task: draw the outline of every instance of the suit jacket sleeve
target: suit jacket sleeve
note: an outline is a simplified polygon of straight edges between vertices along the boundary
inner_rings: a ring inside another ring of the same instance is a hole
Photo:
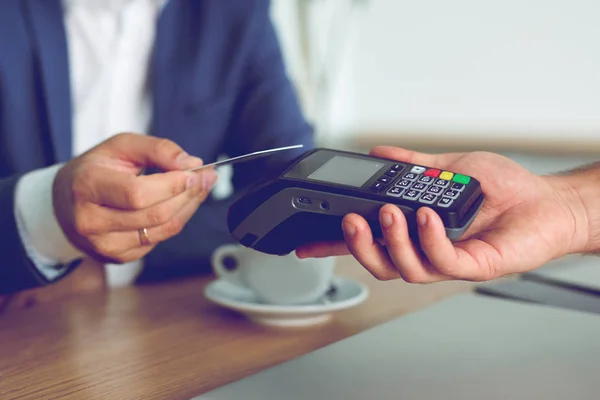
[[[255,15],[248,31],[254,45],[248,57],[246,68],[247,76],[240,90],[233,124],[225,144],[225,151],[228,155],[235,156],[252,151],[297,144],[303,144],[304,148],[280,153],[254,161],[235,165],[233,180],[234,187],[239,190],[263,177],[266,172],[276,170],[292,159],[314,146],[314,141],[312,128],[304,117],[294,88],[288,76],[274,27],[270,19],[268,1],[256,1],[255,6]]]
[[[0,247],[2,251],[2,261],[0,264],[0,294],[6,294],[36,287],[50,283],[46,276],[44,276],[29,257],[26,249],[21,240],[14,211],[14,195],[16,186],[21,176],[15,175],[0,180],[0,230],[1,234]],[[74,267],[76,263],[65,268],[65,273],[69,270]]]
[[[232,180],[235,195],[225,200],[215,200],[210,198],[203,204],[178,236],[160,244],[146,257],[144,271],[140,277],[140,282],[166,279],[210,270],[209,262],[212,251],[221,244],[234,242],[226,226],[227,209],[245,188],[255,183],[266,175],[279,170],[298,155],[315,146],[312,128],[304,117],[293,86],[288,76],[274,27],[270,19],[269,2],[261,0],[249,2],[251,11],[245,37],[251,45],[247,51],[244,80],[237,94],[235,109],[228,134],[224,141],[223,152],[232,157],[253,151],[288,145],[303,144],[304,148],[284,152],[257,160],[234,165]]]

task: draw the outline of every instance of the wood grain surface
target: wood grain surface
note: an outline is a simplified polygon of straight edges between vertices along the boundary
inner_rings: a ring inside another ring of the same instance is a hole
[[[434,303],[454,294],[472,289],[472,284],[465,282],[449,282],[427,285],[412,285],[399,281],[380,282],[374,279],[351,258],[343,257],[338,265],[338,274],[365,282],[370,287],[370,296],[366,302],[354,308],[337,313],[334,318],[325,324],[308,328],[278,329],[259,326],[234,313],[214,305],[202,297],[203,287],[212,280],[211,276],[153,285],[122,288],[103,293],[79,295],[24,310],[9,310],[0,317],[0,399],[186,399],[319,348],[399,316]]]

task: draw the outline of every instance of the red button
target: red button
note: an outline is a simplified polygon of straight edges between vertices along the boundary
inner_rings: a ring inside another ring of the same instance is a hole
[[[423,175],[437,178],[440,174],[442,172],[438,169],[429,169],[423,173],[425,174]]]

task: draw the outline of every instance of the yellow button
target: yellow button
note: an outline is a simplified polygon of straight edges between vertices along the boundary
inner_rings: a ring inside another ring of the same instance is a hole
[[[441,179],[447,180],[451,180],[454,174],[452,172],[444,171],[439,175],[440,180]]]

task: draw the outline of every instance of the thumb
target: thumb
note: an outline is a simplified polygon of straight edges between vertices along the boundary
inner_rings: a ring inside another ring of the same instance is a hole
[[[202,165],[203,161],[199,158],[188,155],[181,147],[174,142],[168,139],[139,134],[129,133],[123,133],[115,136],[108,140],[105,144],[112,156],[117,156],[122,159],[146,167],[155,167],[166,171],[191,169]]]

